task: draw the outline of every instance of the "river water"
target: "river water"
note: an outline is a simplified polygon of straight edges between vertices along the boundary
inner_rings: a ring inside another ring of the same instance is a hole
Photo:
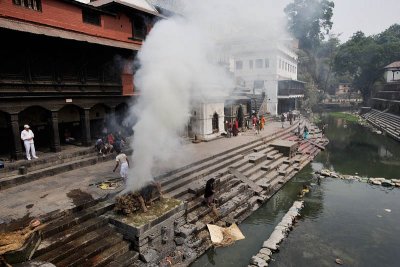
[[[300,172],[264,205],[243,222],[239,226],[246,238],[229,247],[210,249],[191,266],[247,266],[251,257],[256,254],[295,200],[303,184],[312,185],[311,192],[304,198],[305,204],[301,218],[287,238],[280,245],[280,252],[273,254],[270,266],[286,267],[291,266],[337,266],[335,259],[339,258],[344,262],[344,266],[400,266],[400,190],[374,186],[356,181],[347,181],[328,178],[322,180],[320,184],[311,178],[310,172],[317,169],[328,168],[342,174],[357,174],[361,176],[393,178],[400,178],[400,144],[387,137],[377,135],[357,124],[348,122],[325,114],[322,118],[322,123],[328,123],[327,134],[330,142],[326,150],[318,155],[315,160]]]

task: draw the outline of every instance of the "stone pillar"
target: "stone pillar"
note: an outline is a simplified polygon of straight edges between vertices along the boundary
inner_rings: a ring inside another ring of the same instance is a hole
[[[82,134],[81,140],[83,146],[90,146],[91,144],[90,122],[90,108],[84,108],[80,113],[80,118]]]
[[[59,123],[58,118],[58,112],[56,111],[51,111],[50,126],[51,132],[51,136],[50,145],[51,151],[56,152],[60,152],[61,150],[59,133],[58,124]]]
[[[12,135],[13,149],[11,152],[11,156],[16,160],[24,158],[23,157],[22,142],[20,137],[21,133],[20,134],[18,115],[17,113],[13,113],[15,114],[10,114],[8,117],[8,124],[11,130]]]

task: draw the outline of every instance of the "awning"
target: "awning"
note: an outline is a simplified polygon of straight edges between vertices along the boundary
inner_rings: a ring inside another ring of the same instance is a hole
[[[20,21],[12,20],[4,18],[0,18],[0,28],[4,28],[18,31],[55,37],[72,40],[80,41],[114,47],[132,50],[136,51],[140,49],[140,46],[136,44],[125,42],[108,39],[101,37],[94,36],[76,32],[69,31],[65,30],[42,25],[33,24]]]

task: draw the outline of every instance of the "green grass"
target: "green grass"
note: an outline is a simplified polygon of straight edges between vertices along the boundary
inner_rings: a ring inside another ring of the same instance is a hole
[[[346,121],[353,122],[358,122],[358,120],[359,120],[357,116],[353,114],[342,112],[332,112],[328,114],[336,118],[338,118],[345,119]]]

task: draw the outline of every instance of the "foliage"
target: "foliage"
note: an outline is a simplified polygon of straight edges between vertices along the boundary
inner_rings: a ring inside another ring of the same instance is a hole
[[[299,80],[307,82],[306,87],[304,107],[313,109],[318,105],[324,93],[330,86],[332,78],[332,58],[339,43],[338,38],[331,36],[328,41],[324,41],[325,37],[329,32],[333,25],[331,20],[333,13],[334,4],[333,1],[323,0],[294,0],[292,3],[288,4],[284,10],[288,18],[288,29],[294,37],[299,40],[298,63],[298,74]]]
[[[333,13],[334,4],[333,1],[323,0],[294,0],[292,3],[288,4],[284,10],[288,18],[288,29],[299,42],[300,48],[304,50],[309,50],[319,45],[320,41],[323,40],[325,35],[328,34],[333,24],[331,20]]]
[[[332,116],[332,117],[339,118],[343,119],[350,122],[358,122],[359,118],[355,115],[350,113],[342,112],[332,112],[328,114]]]
[[[362,93],[364,100],[365,101],[369,99],[374,86],[378,82],[383,78],[383,68],[387,65],[394,61],[400,60],[400,24],[394,24],[386,30],[379,34],[371,36],[367,36],[362,32],[357,32],[347,42],[340,46],[333,63],[334,71],[341,75],[348,75],[351,77],[353,87],[359,89]]]

